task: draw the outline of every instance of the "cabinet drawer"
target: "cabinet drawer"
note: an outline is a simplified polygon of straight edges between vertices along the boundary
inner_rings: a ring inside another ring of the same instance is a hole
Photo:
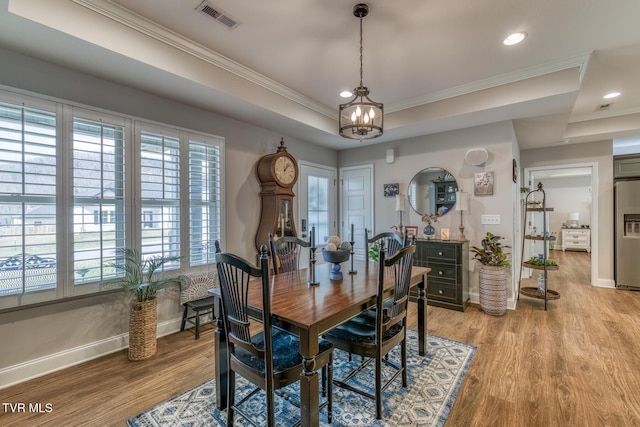
[[[588,237],[586,234],[581,234],[567,233],[563,236],[568,240],[572,240],[587,241]]]
[[[429,267],[431,270],[428,274],[428,282],[432,279],[437,280],[441,279],[445,279],[452,280],[454,283],[457,279],[457,267],[455,264],[447,263],[443,263],[429,262]]]
[[[435,283],[428,283],[427,288],[427,298],[445,301],[456,302],[457,300],[457,286],[451,286],[443,285]]]
[[[427,257],[435,259],[456,259],[456,255],[457,249],[454,245],[446,245],[442,244],[440,245],[427,246]]]
[[[587,240],[583,238],[579,239],[567,239],[565,243],[565,244],[569,245],[580,246],[587,246]]]

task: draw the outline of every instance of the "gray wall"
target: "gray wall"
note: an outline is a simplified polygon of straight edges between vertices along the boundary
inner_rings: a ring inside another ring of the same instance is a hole
[[[487,231],[505,237],[505,243],[512,246],[518,217],[515,213],[518,208],[517,193],[519,186],[512,181],[512,166],[514,139],[511,121],[452,131],[339,152],[340,167],[368,164],[374,164],[374,229],[376,233],[388,231],[392,225],[398,224],[399,218],[395,208],[395,199],[383,197],[383,183],[400,183],[400,193],[406,194],[407,187],[415,174],[427,167],[439,167],[447,170],[456,178],[459,188],[470,194],[468,211],[464,213],[465,235],[472,245],[478,245]],[[495,183],[494,194],[490,196],[474,196],[473,179],[475,172],[493,171]],[[487,148],[490,157],[485,164],[480,166],[471,166],[464,161],[464,156],[469,148]],[[439,228],[449,228],[452,238],[457,234],[460,221],[460,213],[452,210],[438,220]],[[403,217],[403,225],[418,225],[420,235],[425,225],[418,214],[410,209]],[[472,271],[470,289],[472,301],[478,301],[477,295],[478,289],[477,271],[480,267],[471,261]],[[480,225],[481,214],[500,214],[501,220],[500,225]],[[395,148],[396,159],[393,164],[386,164],[385,155],[388,148]],[[510,297],[514,296],[512,280]]]

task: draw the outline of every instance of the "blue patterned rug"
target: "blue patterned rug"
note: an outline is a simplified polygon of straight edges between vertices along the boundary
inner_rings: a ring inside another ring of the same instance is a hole
[[[383,420],[375,420],[375,401],[338,387],[334,387],[333,423],[328,425],[325,410],[321,412],[321,425],[337,427],[368,426],[442,426],[445,422],[477,347],[432,335],[427,336],[427,354],[424,358],[418,355],[417,331],[408,330],[408,388],[402,388],[399,377],[383,394]],[[226,426],[226,411],[219,411],[215,405],[215,382],[211,380],[170,399],[128,420],[129,427],[168,426],[192,427],[203,426]],[[299,419],[299,409],[283,399],[276,397],[276,419],[279,426],[290,426]],[[259,425],[266,425],[264,414],[264,394],[260,392],[244,404],[245,411],[252,413]],[[347,353],[336,350],[334,358],[334,378],[342,378],[360,358],[356,357],[349,363]],[[373,388],[374,363],[352,380],[351,384]],[[298,399],[297,383],[284,389],[285,393],[293,399]],[[251,391],[251,386],[238,376],[238,393]],[[240,426],[251,425],[238,415],[235,425]],[[391,353],[391,360],[399,360],[399,347]]]

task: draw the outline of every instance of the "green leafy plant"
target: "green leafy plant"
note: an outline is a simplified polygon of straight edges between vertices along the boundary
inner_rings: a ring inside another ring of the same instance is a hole
[[[378,260],[378,257],[380,245],[379,242],[375,242],[369,247],[368,251],[368,255],[371,260],[376,261]]]
[[[552,266],[557,266],[557,264],[554,260],[550,259],[546,259],[546,263],[542,260],[535,257],[533,257],[526,261],[526,265],[527,264],[538,266],[542,266],[546,265],[547,267]]]
[[[504,238],[493,234],[487,231],[485,238],[481,242],[482,247],[472,246],[471,251],[474,255],[474,259],[480,261],[483,265],[503,267],[509,267],[508,255],[504,251],[505,248],[509,248],[511,246],[503,245],[499,242]]]
[[[159,278],[156,271],[166,264],[181,259],[181,256],[162,256],[158,255],[145,258],[139,250],[127,248],[118,248],[116,259],[123,261],[110,262],[105,265],[124,272],[124,276],[103,282],[101,286],[106,287],[120,287],[124,290],[131,293],[138,302],[149,301],[155,299],[159,290],[167,286],[169,283],[178,281],[180,277],[165,277]]]

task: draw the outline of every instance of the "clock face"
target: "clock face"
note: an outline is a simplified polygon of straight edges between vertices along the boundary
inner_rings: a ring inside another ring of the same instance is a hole
[[[282,156],[277,158],[274,166],[275,172],[275,176],[279,183],[283,185],[290,185],[294,183],[296,179],[296,173],[297,173],[295,165],[291,158],[286,156]]]

